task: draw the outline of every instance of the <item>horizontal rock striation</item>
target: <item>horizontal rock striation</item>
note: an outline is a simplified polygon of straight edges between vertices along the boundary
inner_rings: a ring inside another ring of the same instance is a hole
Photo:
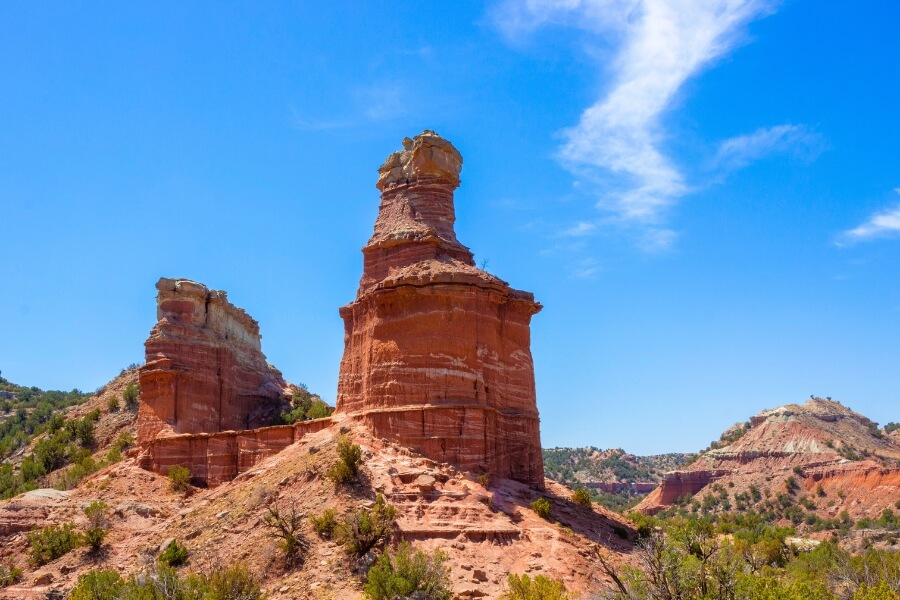
[[[189,469],[192,481],[210,486],[220,485],[251,469],[260,462],[303,438],[306,434],[313,433],[329,427],[332,423],[330,417],[287,425],[266,427],[251,430],[175,435],[153,439],[142,446],[138,461],[142,468],[165,474],[174,466],[184,466]]]
[[[337,410],[361,418],[376,435],[399,442],[435,460],[452,463],[467,469],[481,469],[542,488],[543,472],[530,341],[530,318],[542,308],[530,293],[514,290],[505,282],[475,267],[472,253],[455,238],[453,192],[458,187],[462,158],[451,144],[431,131],[403,141],[404,149],[391,155],[380,169],[381,204],[373,235],[363,249],[364,267],[356,300],[339,311],[345,325],[345,349],[339,377]]]
[[[900,496],[900,446],[888,436],[879,433],[875,423],[839,403],[827,399],[813,398],[802,405],[791,404],[763,411],[749,419],[749,425],[729,429],[723,436],[736,431],[743,433],[732,436],[728,445],[706,451],[692,464],[681,470],[668,473],[660,486],[639,503],[635,509],[650,513],[664,509],[687,495],[705,495],[713,492],[710,483],[726,486],[732,497],[756,488],[757,493],[777,494],[787,490],[786,485],[818,494],[819,488],[830,497],[840,499],[818,509],[821,517],[833,518],[838,511],[846,508],[853,516],[870,516],[864,507],[890,508]]]
[[[258,323],[245,312],[228,302],[225,292],[210,290],[204,285],[187,280],[162,278],[157,284],[157,322],[145,344],[147,362],[140,369],[141,398],[138,421],[138,443],[142,444],[161,436],[186,433],[212,433],[221,431],[251,429],[268,423],[277,415],[288,386],[278,371],[267,363],[261,349]]]

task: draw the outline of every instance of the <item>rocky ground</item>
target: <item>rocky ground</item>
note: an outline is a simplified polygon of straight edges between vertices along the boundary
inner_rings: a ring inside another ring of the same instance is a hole
[[[0,553],[27,570],[23,582],[0,591],[2,598],[42,598],[51,590],[70,590],[79,575],[91,569],[112,568],[126,575],[150,569],[162,544],[173,537],[189,549],[189,570],[212,570],[218,565],[239,561],[248,565],[271,598],[361,598],[362,582],[355,564],[335,542],[318,538],[305,518],[304,533],[311,544],[302,565],[285,566],[275,539],[262,522],[268,507],[295,508],[305,516],[318,515],[330,507],[340,516],[360,507],[371,506],[378,492],[399,510],[394,542],[405,538],[421,549],[442,549],[448,556],[454,594],[459,598],[498,597],[509,573],[538,573],[562,579],[570,590],[582,592],[596,589],[601,583],[592,555],[599,545],[617,561],[626,560],[634,533],[625,519],[600,508],[588,509],[570,502],[571,490],[549,480],[544,493],[510,480],[488,480],[417,455],[400,446],[372,438],[365,429],[349,420],[338,420],[332,428],[312,434],[229,483],[210,489],[192,488],[188,494],[172,492],[168,478],[136,467],[133,455],[90,476],[73,490],[40,489],[0,503]],[[82,547],[42,567],[29,566],[26,534],[31,528],[68,522],[84,525],[83,507],[96,500],[104,501],[112,508],[111,529],[101,552],[95,555]],[[102,406],[103,414],[97,426],[98,439],[108,444],[121,432],[134,429],[134,417],[126,411],[107,413],[107,395],[120,393],[130,375],[126,374],[84,405],[71,410],[80,414]],[[351,486],[337,486],[324,474],[337,459],[335,438],[342,430],[363,448],[363,465],[359,482]],[[552,501],[552,519],[546,521],[533,512],[529,504],[543,494]]]

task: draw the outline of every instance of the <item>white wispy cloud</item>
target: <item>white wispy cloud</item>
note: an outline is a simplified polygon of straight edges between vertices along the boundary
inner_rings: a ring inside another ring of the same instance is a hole
[[[775,10],[776,0],[507,0],[494,14],[495,22],[512,39],[543,25],[579,28],[597,40],[614,41],[610,86],[602,96],[583,112],[577,125],[562,131],[564,140],[558,155],[567,169],[595,187],[598,208],[607,211],[628,228],[638,224],[653,229],[649,237],[656,241],[646,247],[658,249],[672,243],[675,233],[659,226],[666,210],[691,190],[682,172],[664,152],[665,133],[661,121],[685,82],[735,47],[741,41],[744,25]],[[750,158],[749,144],[741,158],[736,140],[731,160],[744,160]],[[585,227],[575,226],[574,233],[587,232]],[[598,60],[599,71],[607,66]],[[756,141],[759,152],[764,140]],[[780,138],[790,137],[786,130]]]
[[[838,240],[838,245],[842,245],[884,237],[900,236],[900,203],[873,214],[870,218],[860,225],[843,233]],[[895,193],[900,194],[900,188],[894,188]]]
[[[814,159],[825,147],[824,139],[804,125],[783,124],[767,128],[762,128],[750,134],[730,138],[720,144],[713,163],[716,168],[732,171],[742,168],[768,155],[779,153],[789,153],[808,160]]]

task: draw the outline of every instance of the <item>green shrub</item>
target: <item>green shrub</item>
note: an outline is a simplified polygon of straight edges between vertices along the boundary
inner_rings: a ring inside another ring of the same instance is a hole
[[[308,547],[308,543],[301,533],[302,517],[296,510],[296,506],[291,504],[290,511],[281,511],[277,506],[269,507],[266,514],[263,518],[263,522],[266,527],[272,530],[272,535],[280,539],[280,546],[288,560],[302,560],[303,555]]]
[[[453,597],[450,588],[450,569],[444,564],[448,558],[440,551],[430,554],[420,551],[413,552],[409,542],[402,542],[394,555],[382,554],[373,567],[369,570],[364,591],[365,595],[372,600],[391,600],[395,598],[407,598],[414,595],[422,600],[449,600]]]
[[[337,526],[337,522],[335,518],[335,511],[332,509],[326,509],[320,517],[311,516],[311,522],[314,530],[321,538],[329,539],[332,537]]]
[[[118,396],[111,396],[108,400],[107,404],[109,412],[117,412],[120,407],[120,402]]]
[[[185,546],[179,545],[174,539],[170,544],[163,549],[158,558],[158,562],[170,567],[177,567],[186,563],[188,558],[188,552]]]
[[[531,503],[532,510],[541,517],[547,520],[551,519],[551,503],[547,498],[541,497]]]
[[[344,521],[336,529],[338,540],[349,554],[362,556],[370,550],[388,539],[392,532],[397,510],[391,505],[386,503],[382,495],[378,493],[374,506],[370,509],[361,509],[349,514]]]
[[[573,494],[571,499],[574,503],[591,509],[592,503],[590,495],[587,490],[583,488],[578,488]]]
[[[280,414],[279,422],[285,424],[290,424],[301,421],[326,417],[330,416],[335,411],[317,395],[309,392],[305,385],[299,384],[298,388],[293,392],[291,402],[291,410]]]
[[[52,561],[68,553],[79,545],[80,541],[74,523],[66,523],[62,525],[52,525],[32,531],[26,536],[31,547],[30,552],[31,561],[36,565],[40,566]]]
[[[337,442],[337,451],[340,459],[329,470],[325,475],[338,484],[343,484],[348,482],[357,476],[361,459],[361,449],[359,445],[354,444],[345,436],[340,436]]]
[[[5,562],[0,562],[0,588],[6,587],[15,583],[16,583],[22,579],[23,569],[7,563]]]
[[[612,527],[613,533],[618,537],[627,540],[628,538],[628,530],[622,526],[613,524]]]
[[[180,465],[176,465],[169,468],[168,476],[170,481],[170,486],[173,492],[182,493],[187,492],[190,486],[190,472],[188,468]]]
[[[106,464],[114,464],[119,462],[123,459],[121,452],[118,448],[114,447],[107,453],[105,460]]]
[[[569,597],[562,581],[548,578],[542,575],[536,575],[533,580],[526,574],[521,575],[509,574],[507,581],[507,592],[501,597],[505,600],[568,600]]]
[[[315,399],[306,414],[307,419],[316,419],[330,416],[335,410],[320,399]]]
[[[156,569],[145,575],[132,576],[127,582],[112,570],[90,571],[80,577],[69,598],[76,600],[260,600],[265,598],[259,584],[246,567],[240,564],[234,564],[218,569],[210,575],[189,573],[183,577],[171,567],[159,563]]]
[[[121,451],[126,449],[134,445],[135,441],[134,437],[130,433],[122,432],[113,443],[113,448]]]
[[[108,506],[104,501],[96,501],[85,507],[84,512],[88,519],[88,525],[84,533],[84,542],[88,545],[95,551],[101,547],[109,529]]]
[[[234,564],[224,569],[217,570],[210,576],[201,576],[198,583],[203,592],[202,596],[203,600],[262,600],[264,596],[259,583],[251,574],[246,566],[242,564]]]
[[[137,385],[132,382],[127,385],[123,392],[123,398],[125,402],[127,407],[133,407],[138,404],[140,391]]]
[[[127,584],[115,570],[93,570],[80,576],[76,585],[68,596],[69,600],[119,600]]]

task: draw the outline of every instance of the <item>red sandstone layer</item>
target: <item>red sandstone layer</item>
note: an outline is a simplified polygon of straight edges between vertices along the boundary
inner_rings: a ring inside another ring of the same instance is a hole
[[[372,238],[363,250],[364,268],[356,300],[339,311],[345,323],[345,349],[339,380],[337,410],[360,417],[377,436],[394,440],[433,459],[522,481],[539,488],[544,484],[530,339],[530,318],[542,308],[529,293],[511,289],[507,283],[475,267],[472,255],[455,237],[453,191],[458,185],[462,158],[450,143],[429,131],[411,140],[404,140],[404,150],[390,156],[380,170],[381,205]]]
[[[267,363],[261,351],[258,323],[245,312],[229,303],[224,292],[210,290],[201,284],[182,279],[176,280],[164,278],[157,283],[158,320],[146,343],[146,363],[140,370],[141,399],[138,422],[138,441],[141,445],[160,436],[184,433],[212,433],[221,431],[251,429],[270,422],[278,411],[287,386],[280,373]]]

